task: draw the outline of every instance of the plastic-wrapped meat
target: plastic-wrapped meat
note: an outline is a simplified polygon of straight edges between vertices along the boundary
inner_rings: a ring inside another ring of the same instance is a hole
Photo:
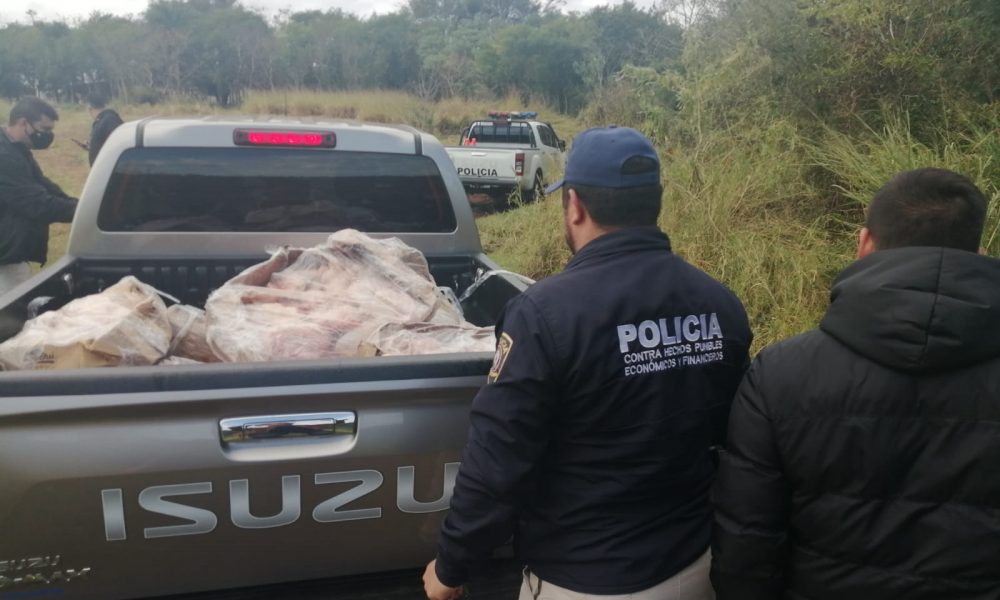
[[[177,304],[168,308],[167,314],[172,330],[173,337],[169,351],[170,357],[180,357],[190,359],[197,362],[220,362],[212,351],[207,340],[207,321],[204,311],[194,306]]]
[[[494,327],[477,327],[470,325],[441,325],[430,323],[387,323],[371,334],[360,347],[360,354],[367,356],[382,356],[451,353],[492,352],[495,348]]]
[[[0,345],[0,361],[5,369],[55,369],[127,365],[152,365],[164,357],[170,345],[172,333],[166,307],[156,290],[129,275],[100,293],[77,299],[57,310],[44,313],[27,322],[19,334]]]
[[[179,356],[170,356],[160,361],[156,366],[187,366],[205,364],[203,362]]]
[[[342,230],[330,236],[325,244],[309,249],[281,249],[268,260],[244,271],[213,293],[206,303],[209,345],[217,356],[228,362],[245,362],[349,356],[357,356],[360,345],[370,334],[386,323],[428,322],[455,325],[464,323],[459,311],[439,293],[423,254],[396,239],[376,240],[355,230]]]

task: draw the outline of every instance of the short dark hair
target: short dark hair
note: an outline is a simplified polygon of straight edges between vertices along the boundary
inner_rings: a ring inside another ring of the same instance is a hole
[[[898,173],[878,191],[869,206],[866,225],[874,239],[875,246],[880,250],[912,246],[931,246],[952,248],[976,252],[979,248],[984,227],[988,202],[982,192],[967,177],[948,170],[936,168],[924,168]]]
[[[37,97],[31,96],[21,98],[11,109],[8,125],[13,125],[22,118],[26,118],[29,123],[34,123],[40,120],[45,115],[54,121],[59,119],[57,111],[51,105]]]
[[[87,103],[90,108],[97,109],[104,109],[107,105],[107,98],[103,94],[97,93],[91,93],[87,98]]]
[[[563,187],[563,205],[568,204],[568,190],[573,189],[595,222],[602,227],[626,227],[656,225],[661,210],[663,189],[660,184],[629,188],[605,188],[566,183]]]

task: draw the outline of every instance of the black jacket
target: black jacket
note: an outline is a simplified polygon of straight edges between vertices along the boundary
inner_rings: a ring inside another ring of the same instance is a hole
[[[29,261],[42,263],[46,262],[50,222],[71,222],[76,206],[76,200],[68,196],[54,183],[45,177],[27,146],[10,140],[4,131],[0,130],[0,265]]]
[[[91,166],[94,162],[105,142],[112,132],[124,122],[115,110],[109,109],[103,109],[97,116],[93,122],[88,146],[89,160]]]
[[[712,578],[719,599],[876,600],[983,600],[1000,598],[1000,261],[966,252],[939,248],[907,248],[874,253],[841,273],[833,288],[832,303],[819,329],[770,347],[755,360],[734,401],[727,444],[713,496],[716,509]]]
[[[489,381],[473,401],[468,441],[439,544],[437,574],[444,583],[455,586],[465,581],[471,566],[514,535],[519,555],[540,578],[581,593],[619,594],[651,587],[681,570],[707,550],[710,540],[711,514],[707,496],[715,470],[709,448],[721,442],[732,397],[746,367],[751,336],[744,309],[733,293],[671,252],[668,238],[655,227],[622,229],[591,241],[571,260],[564,272],[539,282],[508,303],[497,327],[498,349]]]

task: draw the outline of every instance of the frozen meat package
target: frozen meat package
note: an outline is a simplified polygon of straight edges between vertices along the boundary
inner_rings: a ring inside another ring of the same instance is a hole
[[[26,323],[20,333],[0,344],[0,364],[7,370],[30,369],[59,369],[127,365],[152,365],[164,357],[170,348],[172,333],[166,306],[156,289],[128,275],[102,292],[73,300],[58,310],[44,313]]]
[[[417,323],[453,328],[451,335],[442,335],[439,330],[429,333],[425,342],[404,346],[422,352],[493,351],[493,336],[465,322],[459,309],[439,292],[423,254],[396,238],[376,239],[350,228],[333,233],[325,243],[312,248],[281,248],[270,259],[245,270],[213,293],[206,302],[207,340],[214,354],[226,362],[249,362],[340,357],[380,354],[379,344],[388,344],[386,325],[408,325],[411,330],[400,335],[420,334]],[[398,343],[386,353],[397,353]]]

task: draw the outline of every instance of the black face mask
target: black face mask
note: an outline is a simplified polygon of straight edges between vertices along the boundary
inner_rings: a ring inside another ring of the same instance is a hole
[[[54,132],[50,130],[40,130],[36,129],[32,125],[33,133],[29,135],[30,144],[33,149],[42,150],[49,148],[54,140]]]

